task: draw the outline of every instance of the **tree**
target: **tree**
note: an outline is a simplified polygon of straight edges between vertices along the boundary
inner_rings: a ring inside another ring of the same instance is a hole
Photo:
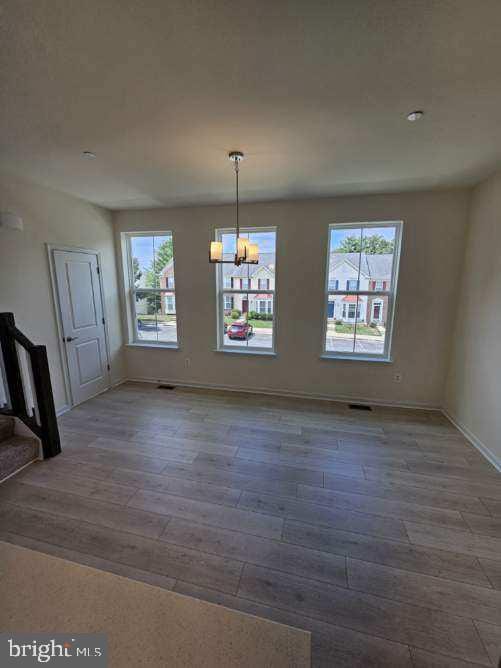
[[[138,258],[133,257],[133,267],[134,285],[138,285],[142,276],[142,271],[141,271]]]
[[[334,252],[341,253],[357,253],[361,251],[367,254],[380,254],[393,253],[394,249],[394,241],[386,239],[381,235],[376,235],[362,238],[362,243],[359,236],[351,235],[345,238],[339,246]]]
[[[173,257],[173,248],[172,239],[168,239],[159,246],[155,253],[154,258],[151,263],[149,268],[146,272],[146,286],[150,288],[158,288],[160,285],[159,281],[161,273],[167,264]]]
[[[173,246],[172,239],[168,239],[159,246],[155,253],[149,268],[146,272],[145,281],[146,287],[151,288],[160,288],[160,277],[161,273],[173,256]],[[147,305],[147,311],[150,316],[162,311],[162,297],[157,293],[146,295]]]

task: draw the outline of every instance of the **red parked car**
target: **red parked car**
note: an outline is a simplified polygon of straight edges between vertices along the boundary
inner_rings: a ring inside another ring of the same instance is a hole
[[[229,325],[227,331],[229,339],[239,339],[244,340],[248,339],[252,336],[253,330],[252,325],[249,325],[247,321],[236,321]]]

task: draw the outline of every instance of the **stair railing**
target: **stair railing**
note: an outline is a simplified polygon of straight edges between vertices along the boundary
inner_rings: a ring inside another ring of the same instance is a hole
[[[0,313],[0,349],[1,353],[0,368],[0,414],[10,415],[18,418],[40,439],[44,458],[54,457],[61,452],[60,440],[49,369],[46,347],[42,345],[35,345],[16,327],[13,313]]]

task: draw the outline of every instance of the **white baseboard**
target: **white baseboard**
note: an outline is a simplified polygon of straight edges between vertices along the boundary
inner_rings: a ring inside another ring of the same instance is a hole
[[[56,410],[56,416],[59,417],[71,409],[71,406],[70,406],[66,404],[61,407],[57,409]]]
[[[474,434],[454,416],[445,409],[442,409],[442,412],[450,421],[465,437],[500,473],[501,471],[501,459],[496,455]]]
[[[154,378],[148,377],[138,377],[134,378],[128,378],[127,381],[143,383],[164,384],[174,385],[180,387],[185,387],[199,389],[219,390],[233,392],[240,392],[252,394],[261,394],[284,397],[347,403],[357,403],[375,406],[405,408],[423,410],[441,411],[440,406],[407,402],[398,402],[375,400],[367,397],[363,397],[344,395],[329,395],[301,392],[292,392],[288,390],[267,388],[251,388],[239,386],[193,382],[187,382],[182,380]]]

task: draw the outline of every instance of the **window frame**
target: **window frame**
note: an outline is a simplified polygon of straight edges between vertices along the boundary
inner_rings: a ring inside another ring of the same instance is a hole
[[[275,233],[275,253],[274,288],[266,289],[265,292],[272,295],[273,304],[272,337],[271,347],[243,346],[224,344],[224,295],[229,294],[233,295],[238,294],[251,295],[264,294],[262,289],[224,288],[223,264],[216,264],[215,278],[217,307],[216,312],[217,329],[216,334],[216,351],[243,354],[276,356],[277,314],[277,265],[278,229],[274,225],[264,227],[248,227],[240,228],[241,233],[246,234],[271,232]],[[236,234],[236,228],[219,228],[215,230],[215,240],[222,241],[223,234]]]
[[[123,233],[125,256],[125,266],[127,275],[125,282],[127,309],[129,319],[128,326],[129,340],[128,345],[162,348],[178,349],[180,344],[178,313],[178,307],[176,291],[175,270],[174,271],[174,288],[136,288],[134,281],[133,259],[132,252],[132,239],[138,237],[151,237],[170,236],[172,240],[174,268],[175,266],[175,256],[174,233],[170,230],[157,230],[153,231],[138,232],[132,231]],[[168,293],[172,293],[174,297],[176,324],[176,342],[148,340],[139,338],[137,326],[136,295],[138,292],[162,295]]]
[[[372,362],[392,362],[391,354],[398,285],[398,281],[403,228],[403,220],[356,222],[344,223],[333,223],[328,226],[326,253],[324,291],[324,307],[322,332],[321,357],[325,359],[346,360]],[[335,290],[329,289],[329,275],[331,230],[336,229],[368,229],[386,227],[395,228],[395,244],[392,270],[390,282],[391,289],[379,290]],[[347,295],[388,298],[387,317],[387,325],[383,352],[370,354],[366,353],[337,351],[327,351],[326,346],[328,319],[328,304],[330,295],[341,296]]]

